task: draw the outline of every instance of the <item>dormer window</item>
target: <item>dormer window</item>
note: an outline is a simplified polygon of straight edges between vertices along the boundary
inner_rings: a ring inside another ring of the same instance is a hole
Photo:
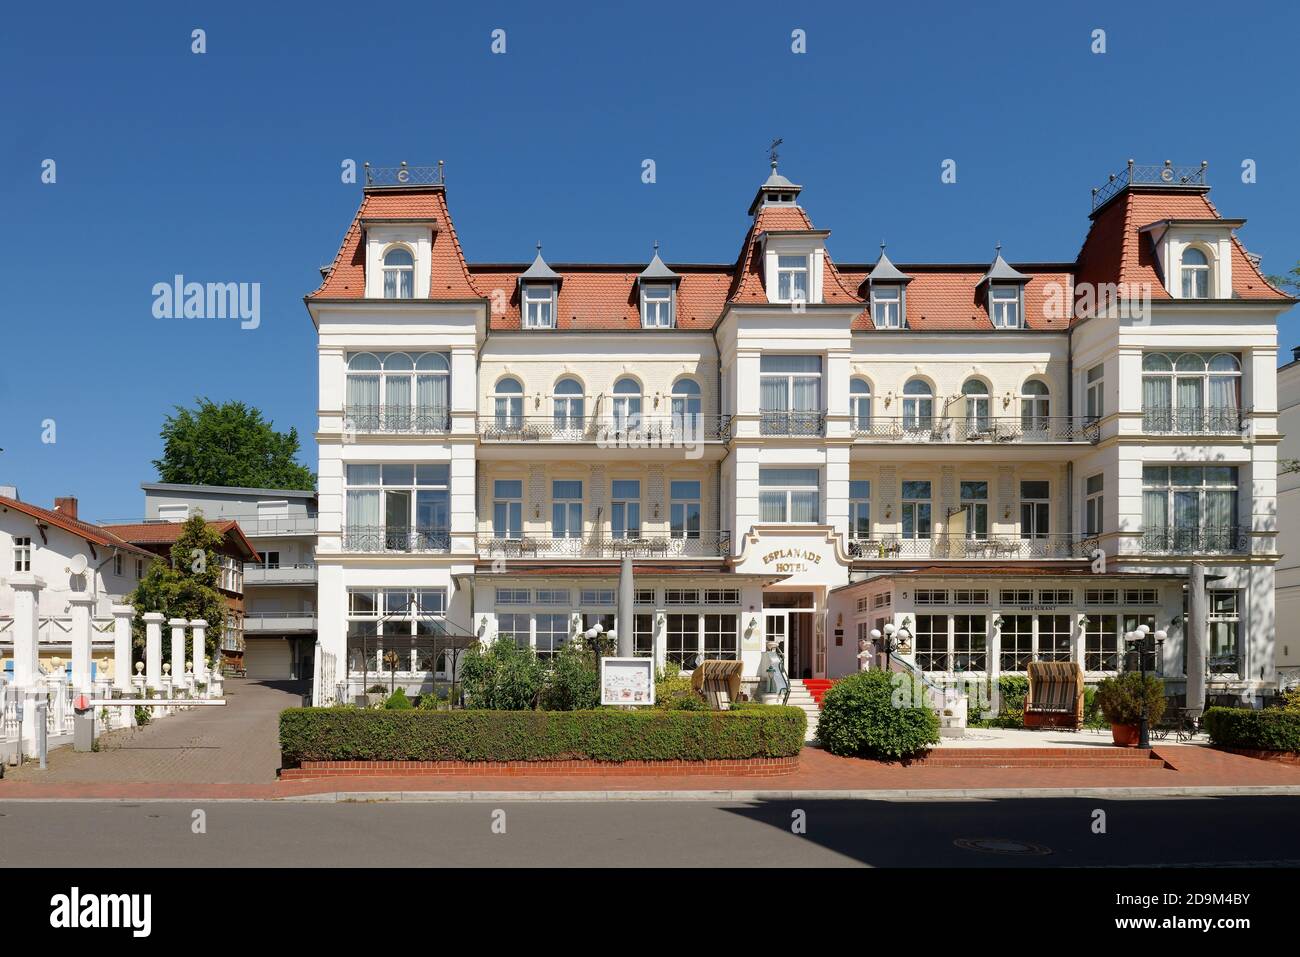
[[[871,290],[871,309],[874,325],[879,329],[900,329],[903,325],[903,294],[901,285],[886,285],[878,286],[872,285]]]
[[[643,284],[641,288],[641,308],[642,324],[644,328],[670,328],[674,325],[673,307],[674,289],[670,283],[661,284]]]
[[[809,302],[809,265],[807,256],[780,254],[777,258],[777,302]]]
[[[555,327],[555,287],[548,283],[533,283],[524,285],[523,303],[524,327],[528,329],[551,329]]]
[[[414,277],[414,260],[410,251],[403,247],[394,247],[385,254],[383,262],[383,291],[385,299],[413,299]]]
[[[1189,246],[1182,254],[1181,265],[1181,279],[1182,297],[1189,299],[1202,299],[1209,298],[1210,275],[1210,265],[1206,255],[1202,250]]]
[[[1001,284],[993,283],[989,290],[989,310],[992,323],[996,328],[1009,329],[1017,329],[1022,327],[1021,288],[1019,284]]]

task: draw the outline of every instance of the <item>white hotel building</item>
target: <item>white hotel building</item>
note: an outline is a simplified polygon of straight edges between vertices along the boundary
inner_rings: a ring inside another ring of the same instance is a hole
[[[889,622],[911,637],[897,651],[927,673],[1022,672],[1031,658],[1079,660],[1092,680],[1123,665],[1124,633],[1144,622],[1167,632],[1160,667],[1175,683],[1184,672],[1188,634],[1201,634],[1211,686],[1252,698],[1275,683],[1273,581],[1276,550],[1277,318],[1293,301],[1269,285],[1234,233],[1243,221],[1223,219],[1207,199],[1203,167],[1130,167],[1095,193],[1087,236],[1075,261],[967,264],[837,263],[801,204],[801,188],[774,171],[756,192],[738,257],[726,264],[546,263],[470,263],[450,217],[440,169],[369,170],[363,201],[321,286],[305,300],[319,334],[319,701],[392,667],[412,689],[453,665],[412,649],[409,637],[440,628],[485,639],[508,635],[546,655],[597,620],[613,628],[618,567],[623,554],[635,559],[635,648],[658,659],[740,658],[755,679],[766,640],[781,642],[792,677],[839,677],[858,668],[858,641]],[[384,663],[385,637],[400,651]]]

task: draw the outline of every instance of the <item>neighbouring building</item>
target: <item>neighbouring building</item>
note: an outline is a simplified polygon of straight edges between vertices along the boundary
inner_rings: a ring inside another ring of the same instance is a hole
[[[246,605],[244,576],[246,566],[260,561],[260,556],[236,520],[225,518],[209,518],[207,525],[220,534],[222,541],[217,550],[221,557],[221,572],[218,590],[224,599],[226,612],[219,636],[220,666],[237,672],[244,670]],[[153,517],[143,522],[106,524],[102,526],[106,531],[141,548],[166,561],[170,561],[172,548],[182,534],[185,516],[174,513],[166,518]]]
[[[1300,346],[1293,350],[1292,360],[1278,370],[1279,430],[1282,434],[1278,486],[1278,550],[1280,555],[1277,567],[1276,593],[1277,615],[1276,664],[1279,682],[1284,688],[1300,684]]]
[[[73,606],[77,600],[89,599],[89,615],[96,624],[92,645],[92,677],[97,674],[103,662],[112,655],[111,605],[124,603],[144,574],[154,555],[104,528],[79,519],[77,498],[69,496],[54,499],[53,508],[45,508],[21,501],[14,486],[1,486],[0,491],[0,660],[5,678],[13,678],[15,607],[21,591],[35,597],[35,615],[38,631],[38,662],[42,671],[52,670],[54,657],[71,674],[71,633],[73,625]]]
[[[256,548],[257,557],[243,565],[244,613],[242,617],[242,665],[249,678],[274,679],[309,679],[317,632],[315,547],[317,502],[315,491],[209,486],[149,482],[141,484],[145,494],[145,514],[148,521],[182,521],[197,510],[212,521],[234,521]]]
[[[484,639],[509,637],[547,656],[594,623],[632,630],[637,653],[691,667],[701,658],[740,658],[751,681],[766,669],[765,646],[777,643],[792,677],[838,677],[858,667],[859,642],[893,624],[904,660],[934,676],[1023,672],[1032,658],[1078,660],[1093,681],[1122,667],[1126,634],[1142,623],[1166,634],[1157,666],[1177,689],[1191,632],[1200,636],[1212,688],[1249,700],[1276,686],[1273,581],[1277,556],[1277,319],[1294,301],[1267,283],[1235,233],[1243,221],[1223,218],[1208,200],[1204,166],[1130,166],[1095,191],[1081,251],[1067,262],[995,254],[985,263],[894,262],[882,246],[873,261],[837,262],[802,203],[801,190],[774,168],[753,196],[738,255],[724,263],[665,263],[657,249],[648,263],[547,262],[477,263],[466,259],[449,212],[441,168],[369,169],[360,208],[307,307],[319,335],[319,702],[355,692],[368,675],[392,669],[410,687],[447,675],[452,659],[422,652],[416,639],[437,629]],[[635,620],[614,621],[618,563],[635,558]]]

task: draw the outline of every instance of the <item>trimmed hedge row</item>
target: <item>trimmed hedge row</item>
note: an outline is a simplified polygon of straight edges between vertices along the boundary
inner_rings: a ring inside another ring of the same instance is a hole
[[[1218,707],[1212,707],[1203,714],[1202,722],[1215,745],[1248,749],[1300,752],[1300,712],[1275,708],[1260,710]]]
[[[597,761],[714,760],[794,756],[802,749],[806,724],[805,712],[796,707],[770,707],[727,712],[594,710],[561,712],[464,710],[456,711],[403,711],[342,708],[292,708],[280,715],[280,742],[284,767],[296,767],[304,761],[353,761],[376,760],[461,761],[593,760]]]

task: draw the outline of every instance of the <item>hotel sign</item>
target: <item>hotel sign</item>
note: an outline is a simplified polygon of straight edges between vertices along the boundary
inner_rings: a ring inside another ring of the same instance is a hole
[[[762,562],[778,573],[796,573],[805,572],[821,563],[823,557],[816,552],[808,549],[798,548],[780,548],[767,553],[762,556]]]

